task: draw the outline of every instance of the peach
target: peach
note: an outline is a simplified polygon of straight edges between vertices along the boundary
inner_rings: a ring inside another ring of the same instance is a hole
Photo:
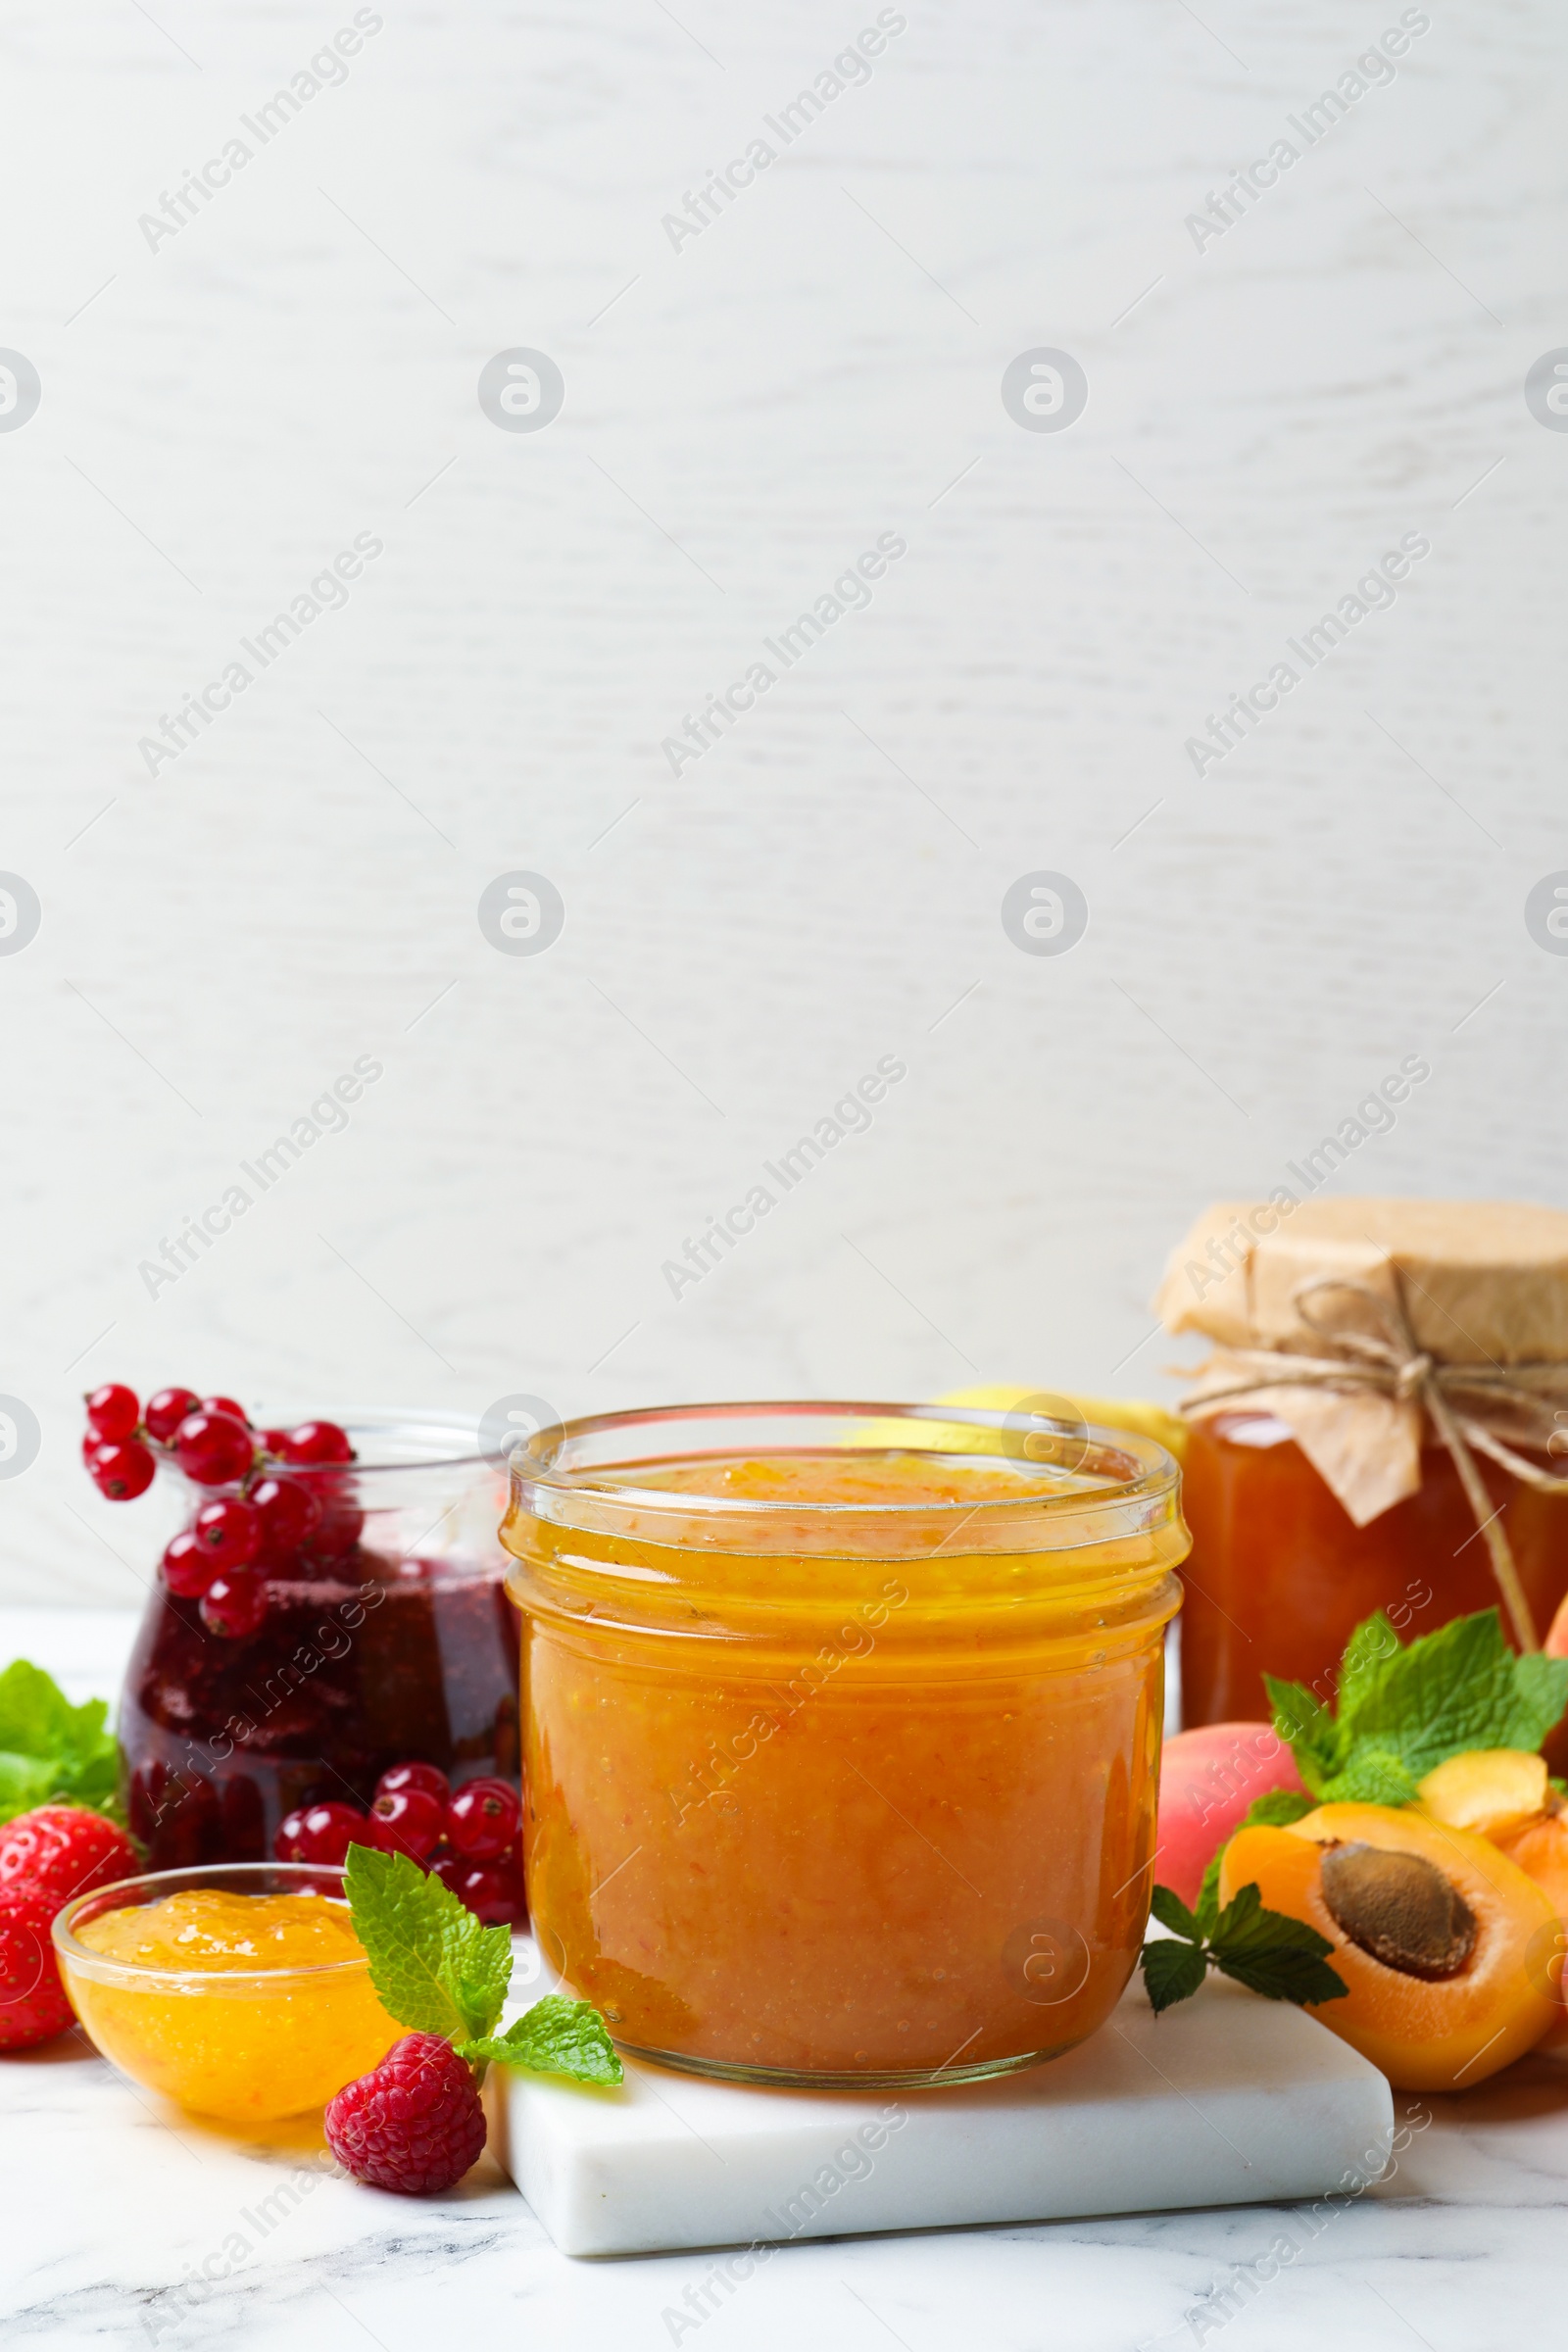
[[[1154,1882],[1168,1886],[1188,1904],[1196,1902],[1208,1862],[1240,1824],[1254,1799],[1275,1788],[1305,1793],[1290,1748],[1267,1722],[1234,1721],[1203,1726],[1166,1739],[1162,1754]]]
[[[1543,1646],[1546,1655],[1568,1656],[1568,1595],[1565,1595],[1554,1616]]]

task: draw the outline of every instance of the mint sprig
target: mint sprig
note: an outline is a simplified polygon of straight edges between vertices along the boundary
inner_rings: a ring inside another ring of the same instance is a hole
[[[1338,1678],[1337,1708],[1331,1709],[1306,1687],[1264,1676],[1279,1735],[1291,1743],[1300,1777],[1319,1801],[1358,1801],[1396,1806],[1411,1802],[1424,1776],[1451,1756],[1475,1749],[1505,1747],[1537,1750],[1568,1707],[1568,1659],[1510,1651],[1494,1607],[1455,1620],[1402,1646],[1389,1618],[1379,1611],[1356,1628],[1347,1646]]]
[[[609,2084],[622,2080],[621,2063],[607,2035],[600,2013],[591,2004],[557,1994],[542,1997],[502,2035],[482,2037],[458,2046],[468,2060],[495,2060],[533,2071],[565,2074],[576,2080]]]
[[[383,2005],[400,2025],[449,2038],[481,2082],[490,2061],[595,2084],[619,2083],[623,2069],[597,2008],[560,1995],[545,1996],[500,2036],[496,2033],[513,1969],[510,1933],[506,1927],[485,1928],[449,1888],[407,1857],[355,1844],[349,1850],[344,1875],[353,1924],[368,1959],[371,1983]]]
[[[74,1707],[45,1671],[20,1658],[0,1673],[0,1824],[46,1802],[65,1802],[95,1810],[123,1821],[117,1797],[119,1763],[117,1743],[106,1728],[107,1701],[96,1698]]]
[[[1156,1885],[1151,1897],[1153,1914],[1171,1933],[1171,1939],[1152,1939],[1143,1946],[1140,1961],[1150,2001],[1156,2014],[1198,1991],[1211,1966],[1264,1997],[1316,2005],[1347,1994],[1348,1987],[1326,1960],[1335,1947],[1308,1924],[1263,1908],[1257,1884],[1243,1886],[1221,1911],[1216,1888],[1206,1885],[1195,1913],[1170,1888]]]

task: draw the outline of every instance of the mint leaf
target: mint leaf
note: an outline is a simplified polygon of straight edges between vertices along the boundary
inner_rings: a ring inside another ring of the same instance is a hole
[[[1148,1997],[1156,2015],[1174,2003],[1196,1993],[1206,1977],[1208,1962],[1202,1950],[1191,1942],[1157,1939],[1145,1944],[1140,1959]]]
[[[116,1741],[106,1729],[107,1702],[99,1698],[73,1706],[48,1674],[26,1660],[16,1660],[0,1674],[0,1823],[51,1799],[75,1803],[120,1817],[116,1795],[120,1766]]]
[[[488,2035],[500,2016],[511,1969],[510,1936],[506,1928],[485,1929],[451,1890],[405,1856],[354,1844],[348,1850],[345,1881],[355,1929],[368,1956],[371,1982],[384,2006],[401,2025],[461,2041]]]
[[[1279,1732],[1291,1741],[1301,1778],[1315,1794],[1329,1801],[1368,1801],[1397,1806],[1411,1801],[1421,1778],[1449,1757],[1474,1749],[1512,1747],[1535,1751],[1568,1708],[1568,1659],[1514,1654],[1504,1639],[1496,1607],[1452,1621],[1401,1648],[1389,1619],[1378,1613],[1354,1629],[1341,1665],[1338,1719],[1305,1688],[1265,1678]]]
[[[1289,1827],[1315,1809],[1311,1797],[1296,1790],[1276,1788],[1265,1792],[1253,1800],[1239,1827],[1248,1828],[1254,1826]]]
[[[496,2061],[534,2072],[556,2074],[584,2083],[614,2084],[623,2081],[623,2069],[598,2010],[590,2003],[556,1994],[543,1997],[500,2036],[486,2036],[459,2045],[460,2054],[473,2063]]]
[[[1343,1654],[1337,1685],[1337,1714],[1342,1727],[1349,1728],[1362,1698],[1369,1695],[1378,1688],[1385,1665],[1400,1648],[1397,1633],[1384,1611],[1377,1611],[1354,1629]]]
[[[1396,1753],[1384,1746],[1367,1744],[1353,1749],[1346,1769],[1330,1778],[1319,1792],[1323,1802],[1358,1802],[1397,1808],[1412,1802],[1417,1792],[1418,1778]]]
[[[1265,1673],[1263,1679],[1273,1710],[1276,1734],[1291,1744],[1298,1772],[1306,1788],[1316,1792],[1338,1768],[1340,1756],[1339,1731],[1331,1711],[1305,1686],[1283,1682]]]
[[[1538,1750],[1568,1710],[1568,1659],[1537,1653],[1515,1658],[1513,1704],[1509,1726],[1512,1736],[1494,1744]]]
[[[1224,1973],[1265,1997],[1316,2004],[1348,1994],[1348,1987],[1326,1961],[1335,1947],[1306,1922],[1263,1909],[1259,1889],[1255,1883],[1241,1888],[1221,1915],[1209,1940],[1209,1960]]]
[[[1343,1995],[1348,1989],[1326,1959],[1334,1947],[1307,1923],[1264,1909],[1256,1883],[1244,1886],[1199,1940],[1146,1942],[1139,1957],[1147,1989],[1155,2014],[1198,1991],[1210,1965],[1265,1997],[1316,2004]],[[1163,1924],[1174,1926],[1179,1917],[1197,1926],[1200,1920],[1167,1888],[1155,1887],[1151,1906]]]
[[[446,1936],[451,1986],[469,2034],[480,2037],[491,2033],[504,2007],[512,1967],[511,1932],[505,1925],[485,1929],[444,1886],[442,1890],[463,1915],[460,1922],[447,1913]]]

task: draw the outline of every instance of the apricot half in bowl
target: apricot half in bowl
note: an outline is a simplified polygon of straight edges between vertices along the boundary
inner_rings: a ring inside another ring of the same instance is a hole
[[[1312,2012],[1377,2066],[1396,2087],[1428,2091],[1463,2090],[1531,2049],[1558,2016],[1553,1986],[1542,1959],[1557,1924],[1552,1904],[1539,1886],[1486,1838],[1404,1809],[1338,1803],[1323,1805],[1289,1828],[1244,1828],[1226,1847],[1220,1873],[1220,1900],[1256,1882],[1264,1907],[1306,1921],[1335,1946],[1329,1961],[1348,1987],[1348,1995]]]

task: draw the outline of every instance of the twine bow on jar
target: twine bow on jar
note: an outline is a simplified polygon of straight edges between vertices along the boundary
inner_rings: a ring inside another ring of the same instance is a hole
[[[1541,1648],[1539,1635],[1502,1521],[1503,1505],[1494,1506],[1474,1457],[1480,1452],[1540,1493],[1568,1494],[1568,1476],[1555,1476],[1515,1448],[1522,1445],[1550,1455],[1568,1449],[1568,1361],[1455,1363],[1419,1345],[1412,1326],[1399,1270],[1391,1264],[1392,1297],[1354,1280],[1327,1275],[1305,1283],[1292,1294],[1299,1321],[1322,1348],[1316,1354],[1291,1348],[1226,1348],[1212,1365],[1210,1377],[1180,1401],[1183,1412],[1206,1414],[1228,1399],[1273,1389],[1298,1388],[1352,1395],[1369,1393],[1420,1407],[1449,1454],[1476,1519],[1518,1646],[1527,1652]],[[1327,1323],[1306,1302],[1326,1291],[1354,1298],[1365,1311],[1370,1330]]]

